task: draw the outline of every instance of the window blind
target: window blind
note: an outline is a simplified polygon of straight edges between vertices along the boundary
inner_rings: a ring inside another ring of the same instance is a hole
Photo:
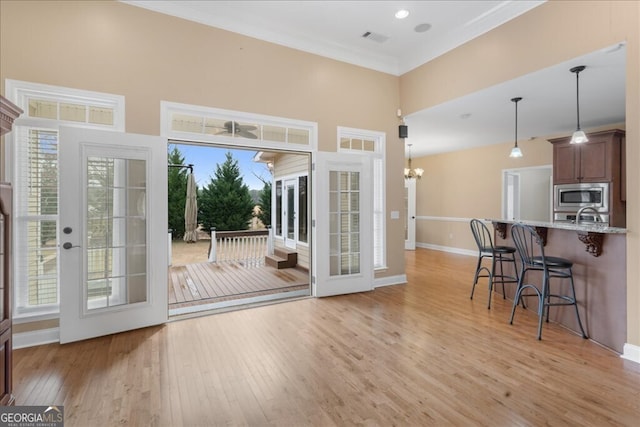
[[[45,306],[55,309],[59,301],[58,288],[58,250],[57,239],[58,217],[58,134],[57,130],[22,126],[16,128],[16,156],[14,182],[16,198],[15,217],[16,265],[16,314],[27,312]]]

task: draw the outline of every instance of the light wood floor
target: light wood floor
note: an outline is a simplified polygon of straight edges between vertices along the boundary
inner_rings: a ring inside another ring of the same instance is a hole
[[[381,288],[369,293],[319,299],[312,298],[175,322],[166,325],[62,346],[55,344],[14,351],[14,388],[18,404],[64,405],[66,426],[139,426],[280,425],[289,426],[398,425],[513,426],[517,425],[638,426],[640,419],[640,365],[622,359],[616,354],[553,324],[545,325],[542,342],[535,339],[536,316],[521,311],[514,326],[507,323],[510,305],[495,297],[491,311],[486,310],[486,281],[471,302],[469,296],[475,258],[420,249],[406,255],[409,284]]]

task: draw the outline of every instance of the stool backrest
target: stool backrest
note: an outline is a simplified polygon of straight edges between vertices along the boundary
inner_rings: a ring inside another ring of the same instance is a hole
[[[541,261],[544,266],[544,244],[542,239],[535,229],[532,227],[527,225],[516,223],[511,226],[511,233],[514,244],[521,260],[524,266],[539,265]],[[534,257],[538,262],[534,262]]]
[[[493,252],[493,244],[491,234],[489,230],[485,224],[481,220],[477,219],[472,219],[470,222],[470,227],[475,241],[477,245],[480,252]]]

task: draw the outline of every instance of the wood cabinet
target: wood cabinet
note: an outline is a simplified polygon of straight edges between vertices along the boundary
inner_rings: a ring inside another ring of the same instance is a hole
[[[12,386],[12,332],[11,299],[11,226],[12,195],[10,185],[4,183],[0,183],[0,405],[9,405],[13,404]]]
[[[553,145],[553,184],[598,183],[610,183],[609,200],[609,222],[611,226],[626,227],[626,176],[625,153],[625,132],[618,129],[604,131],[587,134],[589,141],[581,144],[570,144],[571,136],[549,140]]]
[[[11,308],[12,300],[11,248],[12,216],[12,192],[11,185],[7,183],[0,183],[0,406],[13,405],[15,401],[12,391],[12,312]],[[22,110],[0,95],[0,136],[11,131],[14,120],[21,114]]]
[[[588,134],[589,141],[581,144],[570,144],[571,136],[549,140],[553,145],[553,176],[554,184],[564,184],[598,182],[611,182],[620,178],[623,161],[622,142],[624,138],[624,132],[620,130],[614,130]]]

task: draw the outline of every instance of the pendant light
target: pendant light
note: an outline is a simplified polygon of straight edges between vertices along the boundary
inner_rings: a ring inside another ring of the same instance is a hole
[[[411,166],[411,148],[412,144],[408,144],[409,150],[408,168],[404,168],[404,178],[407,179],[420,179],[422,176],[424,172],[425,171],[421,168],[412,169]]]
[[[581,130],[580,126],[579,103],[579,73],[583,71],[587,67],[583,66],[577,66],[570,69],[570,72],[575,73],[576,77],[576,104],[577,120],[577,124],[576,131],[572,135],[570,143],[572,144],[583,143],[589,141],[584,131]]]
[[[524,156],[521,150],[518,146],[518,141],[517,143],[518,137],[517,129],[518,119],[518,102],[522,100],[522,97],[516,97],[511,99],[511,101],[515,103],[515,144],[511,151],[509,157],[516,158]]]

